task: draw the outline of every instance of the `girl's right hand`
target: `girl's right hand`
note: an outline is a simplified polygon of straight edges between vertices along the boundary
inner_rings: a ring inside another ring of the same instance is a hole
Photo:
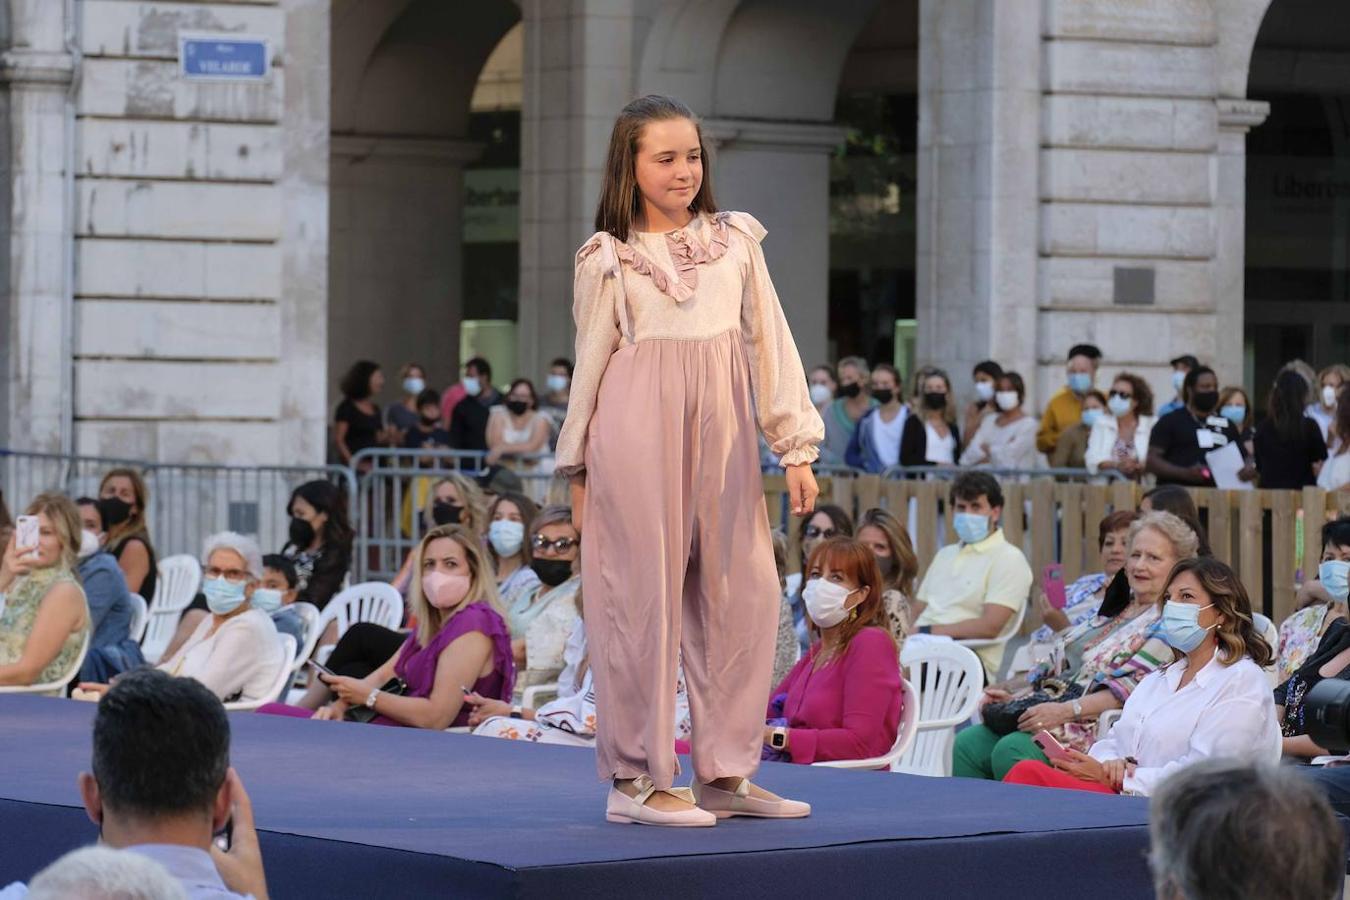
[[[570,484],[570,490],[572,525],[579,535],[583,527],[583,512],[586,494],[585,482],[575,478]]]

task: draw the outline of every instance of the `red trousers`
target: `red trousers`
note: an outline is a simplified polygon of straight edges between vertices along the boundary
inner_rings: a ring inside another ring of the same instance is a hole
[[[1117,794],[1113,789],[1094,781],[1086,781],[1038,760],[1023,760],[1012,766],[1002,781],[1008,783],[1076,790],[1108,794]]]

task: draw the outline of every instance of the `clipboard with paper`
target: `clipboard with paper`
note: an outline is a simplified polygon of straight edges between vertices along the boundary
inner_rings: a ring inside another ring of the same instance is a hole
[[[1252,482],[1242,481],[1238,473],[1244,468],[1246,463],[1236,442],[1231,442],[1205,454],[1205,460],[1217,488],[1224,490],[1253,490]]]

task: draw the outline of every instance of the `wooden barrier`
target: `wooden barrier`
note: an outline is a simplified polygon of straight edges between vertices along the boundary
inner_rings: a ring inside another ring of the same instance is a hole
[[[1245,584],[1257,608],[1279,622],[1294,611],[1298,584],[1314,576],[1321,557],[1320,525],[1350,511],[1350,495],[1307,488],[1301,491],[1228,491],[1192,489],[1214,555],[1233,566]],[[1047,563],[1061,562],[1066,582],[1101,569],[1097,536],[1101,519],[1115,509],[1134,509],[1144,490],[1137,484],[1122,481],[1106,485],[1059,482],[1047,478],[1003,483],[1005,498],[1003,525],[1007,539],[1023,549],[1037,577]],[[821,477],[821,503],[835,503],[856,519],[865,510],[879,506],[892,512],[909,528],[922,575],[950,531],[947,481],[882,479],[875,475]],[[789,572],[799,570],[800,529],[787,508],[785,478],[770,474],[763,479],[771,523],[785,531],[788,541]],[[1268,553],[1271,578],[1270,596],[1263,596]],[[1037,624],[1034,606],[1027,618],[1028,631]]]

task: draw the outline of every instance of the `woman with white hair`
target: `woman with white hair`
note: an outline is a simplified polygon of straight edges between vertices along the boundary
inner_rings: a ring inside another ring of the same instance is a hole
[[[280,665],[284,664],[278,633],[269,614],[252,606],[250,598],[262,579],[262,551],[252,539],[233,532],[222,532],[207,539],[204,550],[202,590],[210,613],[178,650],[156,667],[171,675],[197,679],[223,701],[254,701],[266,699]],[[107,685],[81,684],[81,691],[98,693],[106,692]]]

